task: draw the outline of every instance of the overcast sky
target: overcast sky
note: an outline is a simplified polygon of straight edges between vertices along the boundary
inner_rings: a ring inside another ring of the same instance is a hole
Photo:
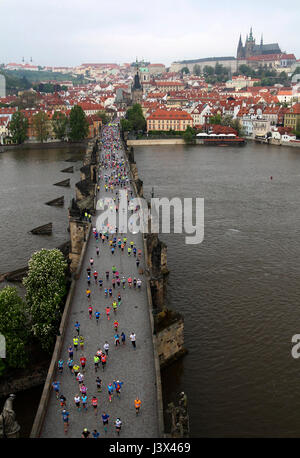
[[[236,50],[240,32],[244,41],[247,33],[252,25],[254,37],[259,44],[262,32],[264,37],[264,43],[278,42],[282,50],[295,54],[300,59],[300,42],[298,33],[300,16],[300,0],[283,1],[279,0],[210,0],[85,0],[0,0],[0,63],[21,62],[23,57],[29,62],[31,55],[34,64],[75,66],[85,62],[132,62],[138,57],[154,63],[163,63],[167,65],[176,60],[220,56],[236,56]]]

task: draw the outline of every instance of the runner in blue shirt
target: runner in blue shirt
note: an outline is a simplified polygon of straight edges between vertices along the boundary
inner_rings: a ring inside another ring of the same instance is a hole
[[[114,389],[112,384],[111,383],[107,386],[108,390],[109,402],[111,402],[113,394]]]
[[[97,325],[98,325],[98,323],[100,316],[101,315],[99,311],[96,310],[95,312],[95,316]]]
[[[85,394],[81,396],[82,404],[84,409],[87,410],[87,395]]]
[[[108,423],[109,415],[104,412],[103,411],[102,418],[104,429],[104,431],[107,432],[107,427]]]
[[[62,414],[63,421],[64,425],[64,432],[67,433],[68,429],[69,415],[69,411],[68,413],[66,409],[63,409]]]
[[[58,381],[54,381],[52,384],[54,391],[56,395],[57,400],[59,397],[60,386],[60,382]]]
[[[58,369],[59,373],[62,373],[63,371],[63,366],[64,362],[63,360],[59,360],[58,363]]]

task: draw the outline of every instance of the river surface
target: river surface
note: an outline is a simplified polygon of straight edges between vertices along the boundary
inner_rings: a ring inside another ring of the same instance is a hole
[[[161,234],[160,238],[168,245],[168,265],[170,270],[167,301],[170,306],[183,314],[185,321],[185,345],[189,351],[188,355],[163,374],[163,391],[166,402],[177,398],[177,394],[183,390],[188,394],[191,433],[192,437],[285,437],[300,436],[300,406],[299,385],[300,361],[291,357],[291,337],[300,331],[300,149],[250,143],[244,147],[162,146],[134,148],[140,178],[144,181],[144,195],[150,199],[152,186],[156,197],[203,197],[205,201],[205,240],[199,245],[187,245],[183,234]]]
[[[0,194],[1,198],[0,215],[0,246],[1,250],[0,265],[0,274],[26,266],[33,252],[42,248],[54,248],[69,240],[67,211],[71,200],[75,193],[75,183],[80,180],[80,169],[82,162],[84,148],[58,148],[28,149],[4,152],[0,154]],[[17,420],[21,427],[20,433],[21,437],[28,437],[30,433],[42,392],[43,386],[39,386],[16,394],[14,405]],[[53,222],[53,232],[51,236],[33,235],[29,232],[33,228],[49,222]],[[64,207],[56,207],[45,205],[45,202],[64,195]],[[20,283],[11,283],[1,282],[0,288],[10,285],[16,286],[22,296],[24,292]],[[70,187],[53,186],[54,183],[70,178]],[[73,173],[65,173],[60,171],[71,166],[75,167]],[[1,411],[6,397],[0,399],[0,413]],[[75,161],[69,163],[70,158]]]

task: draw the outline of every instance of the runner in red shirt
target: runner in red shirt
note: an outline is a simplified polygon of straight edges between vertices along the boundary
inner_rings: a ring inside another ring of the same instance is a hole
[[[91,401],[91,403],[94,408],[95,416],[97,416],[97,410],[98,400],[94,395]]]
[[[90,306],[88,307],[89,315],[90,320],[92,318],[93,308],[94,307]]]
[[[81,356],[83,357],[80,357],[80,361],[81,367],[84,372],[85,369],[86,362],[86,358],[85,356]]]

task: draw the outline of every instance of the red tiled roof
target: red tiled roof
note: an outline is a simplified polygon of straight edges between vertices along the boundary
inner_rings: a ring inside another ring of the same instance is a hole
[[[178,120],[192,120],[192,118],[190,114],[184,111],[174,110],[167,111],[169,110],[167,110],[159,109],[154,112],[148,117],[148,120],[165,120],[169,119]]]
[[[267,61],[277,60],[281,60],[285,59],[290,60],[296,60],[294,54],[288,54],[281,53],[277,54],[271,54],[252,56],[247,58],[247,60],[254,61],[264,61],[269,60]]]

